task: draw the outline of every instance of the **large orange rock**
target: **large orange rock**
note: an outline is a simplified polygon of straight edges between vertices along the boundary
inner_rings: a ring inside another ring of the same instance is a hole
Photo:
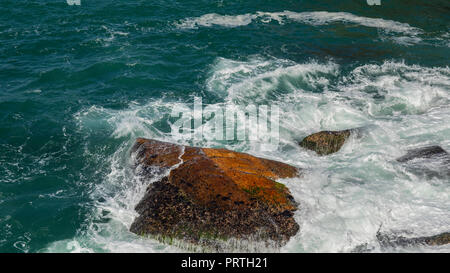
[[[217,239],[240,238],[259,240],[272,240],[279,243],[285,242],[298,231],[299,227],[293,218],[293,213],[296,209],[296,204],[289,191],[283,184],[275,181],[280,178],[290,178],[298,175],[299,169],[286,164],[224,149],[198,148],[145,139],[138,139],[132,150],[136,157],[136,163],[141,166],[144,175],[154,175],[163,171],[169,171],[168,175],[150,185],[145,196],[135,208],[139,214],[130,228],[132,232],[143,235],[152,235],[165,238],[175,238],[195,243],[209,241],[217,241]]]

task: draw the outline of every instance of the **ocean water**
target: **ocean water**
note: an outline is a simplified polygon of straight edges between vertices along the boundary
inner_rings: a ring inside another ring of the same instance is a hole
[[[172,141],[170,113],[176,103],[193,103],[194,97],[201,97],[205,105],[236,106],[254,104],[279,106],[281,111],[280,145],[276,151],[263,152],[249,142],[223,142],[202,140],[198,143],[183,143],[213,147],[223,147],[285,162],[304,169],[303,178],[280,180],[288,187],[299,204],[295,217],[301,229],[282,249],[269,249],[249,243],[253,251],[306,252],[450,252],[449,246],[434,247],[420,246],[385,248],[376,239],[377,232],[406,237],[430,236],[450,231],[450,178],[446,176],[426,177],[395,161],[409,149],[429,145],[439,145],[450,152],[450,2],[446,0],[425,1],[413,0],[381,1],[381,6],[369,6],[364,0],[316,1],[248,1],[81,0],[81,6],[69,6],[65,0],[2,0],[0,6],[0,252],[178,252],[186,250],[134,235],[128,230],[136,214],[133,209],[151,181],[139,179],[131,172],[129,150],[137,136]],[[366,127],[362,138],[351,138],[338,153],[321,158],[295,144],[308,134],[322,130],[336,130],[356,127]]]

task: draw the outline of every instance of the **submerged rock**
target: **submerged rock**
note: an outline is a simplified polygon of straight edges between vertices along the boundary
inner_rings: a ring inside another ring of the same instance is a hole
[[[382,247],[405,247],[421,245],[438,246],[450,244],[450,233],[446,232],[438,235],[426,237],[407,238],[402,236],[395,236],[384,234],[378,233],[377,238],[380,243]]]
[[[298,144],[302,147],[311,150],[315,151],[318,155],[326,155],[334,153],[340,150],[344,144],[347,139],[349,138],[352,133],[358,133],[359,135],[360,128],[355,129],[350,129],[339,131],[323,131],[307,136]]]
[[[407,154],[397,159],[397,161],[401,162],[405,162],[410,161],[416,159],[423,159],[449,157],[449,154],[444,149],[439,146],[428,146],[430,147],[425,147],[411,150],[407,151]]]
[[[168,175],[149,186],[146,194],[135,208],[139,215],[129,229],[138,235],[150,235],[169,240],[178,239],[192,243],[213,244],[219,240],[225,240],[233,238],[261,241],[272,241],[283,244],[300,229],[293,217],[293,213],[296,209],[296,204],[289,191],[284,185],[275,181],[276,179],[294,177],[298,175],[298,169],[286,164],[224,149],[201,148],[178,145],[154,140],[138,139],[132,150],[136,155],[137,164],[143,167],[145,176],[154,173],[145,171],[147,169],[171,170]]]
[[[437,177],[440,178],[450,176],[450,154],[439,146],[431,146],[410,150],[407,153],[407,154],[397,159],[397,161],[406,164],[408,170],[419,175],[424,175],[429,178]]]

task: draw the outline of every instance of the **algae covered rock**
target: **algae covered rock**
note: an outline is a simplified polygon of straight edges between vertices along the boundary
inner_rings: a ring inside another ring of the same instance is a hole
[[[293,217],[293,212],[297,209],[296,204],[289,191],[284,185],[275,181],[276,179],[294,177],[298,175],[298,169],[286,164],[224,149],[199,148],[168,143],[154,140],[138,139],[132,150],[136,157],[136,163],[144,168],[143,175],[151,175],[155,172],[146,172],[147,168],[152,169],[169,170],[168,175],[148,187],[147,192],[135,209],[139,214],[129,229],[138,235],[149,235],[161,238],[179,239],[191,243],[207,243],[232,238],[262,241],[270,240],[281,244],[298,232],[299,228]]]
[[[301,141],[299,145],[304,148],[315,151],[318,155],[328,155],[336,152],[340,150],[346,141],[350,136],[354,129],[347,129],[349,130],[335,131],[322,131],[308,136]]]

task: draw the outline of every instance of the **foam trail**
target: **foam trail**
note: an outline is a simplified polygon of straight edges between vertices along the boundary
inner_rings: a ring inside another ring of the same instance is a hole
[[[300,13],[288,11],[276,13],[257,13],[261,16],[266,16],[283,24],[284,20],[282,17],[295,21],[313,25],[326,25],[338,22],[341,23],[352,23],[367,27],[382,29],[389,32],[403,33],[412,35],[416,35],[422,32],[419,28],[413,27],[408,24],[380,18],[372,18],[359,16],[345,12],[328,12],[324,11],[310,12],[304,12]]]
[[[325,11],[307,12],[300,12],[284,11],[282,12],[262,12],[250,13],[239,15],[222,15],[214,13],[203,15],[199,17],[195,17],[187,18],[176,24],[180,28],[191,28],[218,26],[227,27],[231,28],[248,25],[256,21],[263,23],[268,23],[272,21],[276,21],[281,24],[289,20],[311,25],[326,25],[336,23],[350,23],[368,27],[376,28],[384,30],[388,32],[402,33],[410,35],[417,35],[423,32],[420,28],[413,27],[408,24],[380,18],[371,18],[360,16],[345,12],[329,12]]]
[[[250,25],[249,24],[258,17],[256,14],[231,15],[222,15],[214,13],[209,13],[211,14],[206,14],[199,17],[193,18],[188,18],[183,20],[176,25],[180,28],[185,28],[187,29],[200,27],[210,27],[215,25],[232,28],[234,27]]]

